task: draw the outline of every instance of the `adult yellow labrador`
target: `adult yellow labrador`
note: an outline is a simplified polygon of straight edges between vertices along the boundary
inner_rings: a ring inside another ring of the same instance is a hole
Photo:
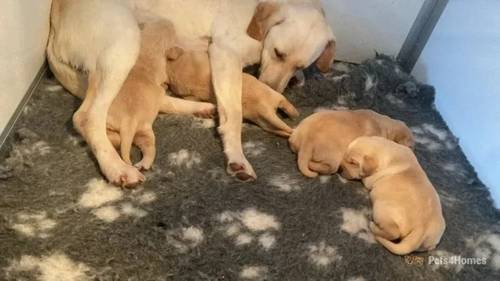
[[[47,51],[50,65],[57,79],[72,92],[84,96],[80,89],[87,81],[78,74],[78,69],[98,79],[94,101],[83,102],[73,118],[83,136],[90,145],[106,178],[115,184],[131,186],[137,183],[144,177],[138,170],[122,161],[106,136],[106,117],[109,107],[135,62],[139,52],[140,38],[138,23],[157,18],[166,18],[172,21],[179,35],[188,38],[211,37],[209,52],[212,71],[212,78],[220,121],[219,132],[223,141],[228,173],[242,180],[251,180],[256,178],[255,172],[243,153],[241,142],[242,112],[241,103],[242,81],[242,67],[260,62],[261,66],[259,79],[279,92],[283,91],[294,73],[316,62],[320,70],[328,71],[335,55],[335,38],[326,21],[318,0],[261,1],[257,0],[114,0],[54,0],[51,15],[51,29]]]

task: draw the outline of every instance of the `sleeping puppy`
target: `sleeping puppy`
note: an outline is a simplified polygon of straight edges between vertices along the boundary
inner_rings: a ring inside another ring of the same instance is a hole
[[[439,242],[445,229],[445,223],[438,194],[421,167],[412,151],[407,147],[393,142],[381,137],[360,137],[353,141],[350,145],[342,163],[342,176],[348,179],[361,179],[369,191],[373,207],[373,221],[369,226],[377,241],[393,253],[399,255],[405,255],[415,251],[426,251],[434,249]]]
[[[348,146],[355,138],[362,136],[381,136],[389,139],[409,147],[414,146],[413,136],[411,132],[404,122],[392,119],[384,115],[379,114],[371,110],[325,110],[313,114],[302,121],[294,131],[289,139],[289,145],[293,152],[298,153],[298,166],[300,171],[307,177],[315,177],[319,174],[331,174],[337,172],[339,165]]]
[[[190,100],[216,102],[215,96],[212,85],[212,81],[207,42],[204,49],[202,43],[188,49],[178,47],[171,51],[168,56],[167,73],[167,83],[170,90],[174,95]],[[291,117],[297,117],[299,114],[295,107],[282,95],[249,74],[243,73],[242,80],[242,110],[243,118],[256,124],[266,131],[285,137],[289,137],[293,130],[277,116],[276,109],[281,109]]]
[[[163,85],[167,79],[167,57],[176,43],[175,31],[172,24],[164,19],[159,21],[145,24],[141,32],[141,47],[137,62],[131,70],[120,91],[110,107],[107,119],[107,133],[110,140],[115,147],[120,147],[121,157],[127,164],[131,165],[130,154],[132,142],[141,149],[143,156],[142,160],[134,165],[140,170],[150,169],[155,157],[155,137],[152,126],[159,112],[166,113],[194,114],[204,117],[212,116],[215,112],[214,104],[182,100],[166,95]],[[91,77],[89,85],[89,93],[94,93],[96,85]],[[85,102],[93,98],[87,95]],[[128,182],[124,180],[120,182]]]

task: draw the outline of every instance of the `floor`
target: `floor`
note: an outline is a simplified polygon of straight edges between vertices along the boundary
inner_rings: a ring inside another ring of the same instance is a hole
[[[415,153],[441,197],[447,228],[438,249],[428,253],[417,253],[403,257],[393,255],[375,242],[367,227],[370,216],[370,202],[361,183],[346,181],[334,175],[308,179],[300,175],[286,140],[266,133],[250,123],[244,126],[244,149],[259,176],[255,183],[241,183],[226,176],[221,145],[213,122],[189,117],[161,116],[155,124],[158,154],[154,169],[146,174],[147,182],[132,191],[111,186],[103,180],[88,147],[72,128],[71,116],[81,102],[66,92],[51,77],[46,77],[28,104],[7,142],[0,152],[0,280],[281,280],[500,280],[500,212],[494,208],[488,191],[478,178],[459,147],[458,142],[433,106],[434,88],[419,84],[399,68],[390,58],[379,56],[359,65],[337,63],[333,72],[324,77],[313,70],[307,72],[305,86],[289,88],[285,94],[300,110],[302,119],[319,108],[370,108],[406,122],[414,132],[417,142]],[[479,257],[479,265],[454,265],[452,259],[459,255],[464,258]],[[286,122],[295,125],[300,119]],[[450,263],[435,264],[436,260]]]

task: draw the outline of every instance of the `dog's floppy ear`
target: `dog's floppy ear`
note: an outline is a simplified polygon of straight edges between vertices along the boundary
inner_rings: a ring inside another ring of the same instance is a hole
[[[247,28],[247,34],[254,39],[259,41],[263,41],[267,33],[271,27],[277,24],[281,21],[281,17],[277,14],[281,7],[279,3],[272,1],[265,1],[259,3],[256,8],[253,16]]]
[[[175,60],[181,56],[184,52],[184,51],[181,47],[175,46],[174,47],[168,48],[166,52],[166,56],[169,61],[171,61]]]
[[[395,142],[413,149],[415,145],[414,137],[411,131],[404,122],[400,121],[398,121],[397,125],[392,128],[392,132],[390,132],[389,137]]]
[[[330,40],[325,47],[325,48],[322,53],[316,61],[316,65],[319,70],[323,73],[329,72],[332,66],[333,62],[335,58],[336,50],[336,44],[335,40]]]
[[[366,177],[369,176],[374,173],[377,168],[378,165],[376,161],[373,157],[366,155],[364,155],[363,158],[361,166],[362,177]]]

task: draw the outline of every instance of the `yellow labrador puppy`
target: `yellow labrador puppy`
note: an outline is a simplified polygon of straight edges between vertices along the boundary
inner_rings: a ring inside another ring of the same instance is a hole
[[[342,176],[349,179],[362,179],[365,186],[370,192],[373,209],[373,221],[369,226],[377,241],[393,253],[399,255],[405,255],[415,251],[426,251],[434,249],[440,241],[445,229],[445,221],[442,214],[440,199],[435,189],[418,162],[412,151],[407,147],[380,137],[360,137],[353,141],[350,145],[342,163]]]
[[[208,46],[204,49],[185,49],[177,47],[174,55],[169,56],[169,60],[167,66],[167,85],[172,93],[185,99],[200,101],[216,102],[216,98],[212,85],[212,81],[208,50]],[[293,130],[274,113],[278,108],[284,111],[291,117],[297,117],[299,114],[295,107],[282,95],[249,74],[243,73],[242,82],[242,102],[243,118],[257,124],[266,131],[285,137],[289,137]]]
[[[324,110],[311,115],[303,120],[294,131],[289,139],[290,148],[296,153],[298,153],[298,166],[300,171],[307,177],[315,177],[319,174],[331,174],[337,172],[341,161],[348,146],[355,138],[362,136],[381,136],[410,147],[414,145],[413,135],[404,122],[392,119],[384,115],[379,114],[371,110]]]
[[[152,165],[156,154],[155,143],[155,137],[152,126],[159,112],[165,113],[192,114],[204,117],[209,117],[215,114],[215,106],[210,103],[190,101],[169,96],[165,94],[164,85],[167,81],[167,59],[175,46],[177,40],[173,24],[165,19],[145,24],[141,33],[141,46],[137,61],[131,70],[120,91],[110,107],[107,118],[107,134],[114,146],[120,148],[122,158],[127,164],[131,164],[130,153],[132,143],[136,144],[142,151],[143,159],[134,165],[140,170],[148,170]],[[91,78],[89,86],[84,102],[93,102],[97,85]],[[117,184],[127,185],[128,179],[121,179]],[[78,130],[83,131],[84,124],[76,123]]]

